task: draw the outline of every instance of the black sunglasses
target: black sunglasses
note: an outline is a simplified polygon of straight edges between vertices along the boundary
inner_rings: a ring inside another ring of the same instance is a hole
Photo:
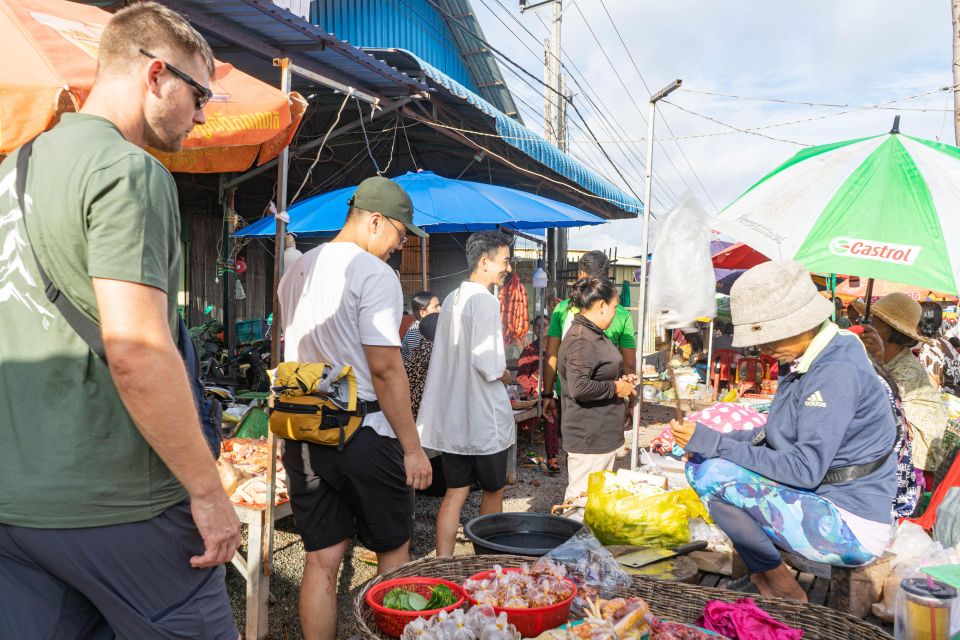
[[[175,76],[179,78],[191,86],[198,94],[196,100],[196,108],[202,110],[212,97],[213,93],[210,89],[205,87],[193,79],[192,77],[178,69],[168,62],[161,60],[167,69]],[[150,59],[159,59],[158,57],[141,48],[138,51]]]

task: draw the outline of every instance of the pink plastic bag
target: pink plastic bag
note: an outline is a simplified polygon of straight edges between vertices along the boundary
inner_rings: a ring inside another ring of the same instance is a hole
[[[689,414],[686,419],[691,422],[700,423],[722,433],[744,430],[752,430],[757,429],[765,425],[767,416],[758,412],[753,408],[733,403],[717,403],[711,407]]]

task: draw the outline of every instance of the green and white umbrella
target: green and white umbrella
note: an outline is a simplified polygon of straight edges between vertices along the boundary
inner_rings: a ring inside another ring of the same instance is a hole
[[[714,228],[746,244],[770,258],[801,261],[811,272],[848,274],[914,285],[952,294],[960,290],[960,148],[900,134],[895,123],[894,133],[813,147],[801,151],[768,174],[720,213],[713,223]]]

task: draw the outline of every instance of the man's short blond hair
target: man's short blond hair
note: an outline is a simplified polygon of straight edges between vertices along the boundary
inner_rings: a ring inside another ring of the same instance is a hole
[[[168,51],[181,54],[189,58],[199,55],[204,61],[210,77],[214,78],[215,66],[212,50],[202,35],[196,31],[182,15],[156,2],[146,1],[132,4],[117,11],[106,25],[101,37],[98,61],[98,75],[124,70],[142,58],[140,48],[158,56]]]

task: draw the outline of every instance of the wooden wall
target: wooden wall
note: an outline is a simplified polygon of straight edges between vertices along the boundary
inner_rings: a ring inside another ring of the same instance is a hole
[[[209,304],[214,307],[213,316],[222,323],[224,282],[224,276],[217,273],[222,230],[222,223],[219,216],[195,212],[190,212],[183,223],[187,227],[184,266],[186,273],[188,314],[187,321],[190,326],[204,321],[203,311]],[[238,253],[246,258],[247,272],[238,278],[243,287],[246,297],[235,301],[237,321],[264,318],[269,314],[272,303],[272,289],[273,269],[272,246],[267,250],[266,241],[254,240]]]

